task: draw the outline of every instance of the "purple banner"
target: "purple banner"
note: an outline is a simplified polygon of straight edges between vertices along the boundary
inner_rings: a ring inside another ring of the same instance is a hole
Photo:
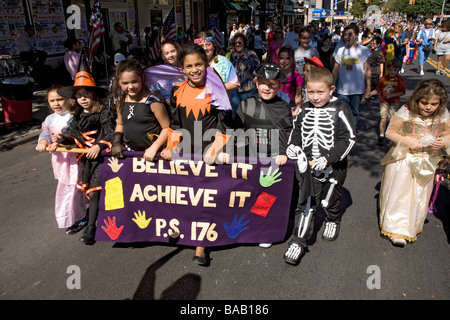
[[[179,159],[168,161],[161,159],[154,162],[149,162],[141,158],[144,152],[125,152],[126,158],[122,159],[107,156],[100,169],[101,180],[103,181],[97,227],[96,240],[114,242],[161,242],[192,246],[217,246],[241,243],[272,243],[282,241],[286,235],[293,183],[295,162],[291,161],[279,168],[272,163],[263,164],[255,159],[255,164],[241,163],[208,165],[202,161]]]

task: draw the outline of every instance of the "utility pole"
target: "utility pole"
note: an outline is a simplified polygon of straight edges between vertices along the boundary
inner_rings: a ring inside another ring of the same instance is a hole
[[[336,0],[330,0],[330,34],[331,34],[333,30],[333,26],[334,10],[334,1]]]
[[[440,24],[442,24],[442,22],[444,11],[445,4],[446,0],[443,0],[443,2],[441,12],[440,20]]]

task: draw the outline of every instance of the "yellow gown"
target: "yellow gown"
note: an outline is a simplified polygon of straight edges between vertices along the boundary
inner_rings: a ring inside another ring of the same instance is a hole
[[[392,237],[404,239],[410,242],[416,241],[418,235],[422,230],[434,184],[434,176],[437,165],[445,153],[449,154],[450,113],[446,110],[439,116],[425,118],[421,116],[414,116],[404,105],[392,119],[386,134],[389,138],[393,134],[400,138],[398,142],[393,144],[381,163],[385,168],[382,179],[379,199],[380,217],[379,222],[382,235]],[[408,145],[401,141],[406,137],[412,137],[419,140],[428,135],[444,138],[446,145],[445,149],[434,152],[430,146],[417,150],[410,150]]]

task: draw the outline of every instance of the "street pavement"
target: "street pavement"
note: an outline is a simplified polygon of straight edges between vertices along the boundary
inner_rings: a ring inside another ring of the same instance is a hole
[[[377,99],[362,105],[356,145],[349,156],[349,168],[343,198],[345,210],[338,239],[332,243],[321,240],[323,213],[316,215],[315,233],[310,241],[309,250],[298,267],[286,264],[283,259],[293,221],[290,222],[285,241],[264,250],[257,245],[247,245],[213,248],[211,254],[212,259],[210,267],[200,267],[192,262],[193,248],[172,246],[156,243],[140,243],[132,246],[123,244],[98,242],[91,246],[85,246],[79,242],[80,235],[69,236],[56,226],[54,215],[54,195],[57,181],[53,178],[49,154],[35,151],[40,123],[46,116],[46,103],[34,104],[33,116],[35,120],[29,131],[3,134],[1,138],[0,175],[0,300],[159,300],[159,304],[150,304],[153,311],[162,306],[166,315],[173,315],[175,320],[181,318],[185,307],[202,306],[213,301],[216,308],[214,316],[227,316],[225,304],[247,304],[255,316],[258,304],[268,306],[268,316],[260,309],[261,319],[265,319],[282,309],[305,308],[297,301],[329,300],[450,300],[450,252],[448,226],[433,214],[429,214],[423,232],[415,243],[400,249],[379,236],[377,202],[382,172],[380,161],[389,147],[376,145],[379,116]],[[433,75],[435,68],[429,64],[425,65],[426,76],[419,76],[415,70],[418,64],[405,66],[406,93],[401,102],[406,102],[415,86],[423,79],[438,78],[450,89],[449,77]],[[161,303],[165,300],[191,300],[173,304]],[[315,312],[322,312],[319,305],[315,305]],[[79,283],[80,287],[73,287],[72,283]]]

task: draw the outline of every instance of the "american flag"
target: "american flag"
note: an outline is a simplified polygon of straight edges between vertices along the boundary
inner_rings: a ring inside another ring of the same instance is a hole
[[[167,40],[171,40],[176,41],[177,31],[176,33],[175,16],[173,7],[171,11],[165,20],[164,24],[161,30],[158,31],[159,33],[155,40],[153,46],[150,50],[150,56],[151,60],[156,60],[160,55],[160,50],[162,42]]]
[[[223,48],[223,35],[221,31],[216,27],[213,27],[214,37],[214,41],[216,45],[220,48]]]
[[[105,34],[105,29],[101,12],[100,5],[100,1],[96,0],[93,7],[90,19],[89,26],[89,36],[87,50],[87,55],[89,66],[92,62],[93,55],[100,45],[101,37]]]

